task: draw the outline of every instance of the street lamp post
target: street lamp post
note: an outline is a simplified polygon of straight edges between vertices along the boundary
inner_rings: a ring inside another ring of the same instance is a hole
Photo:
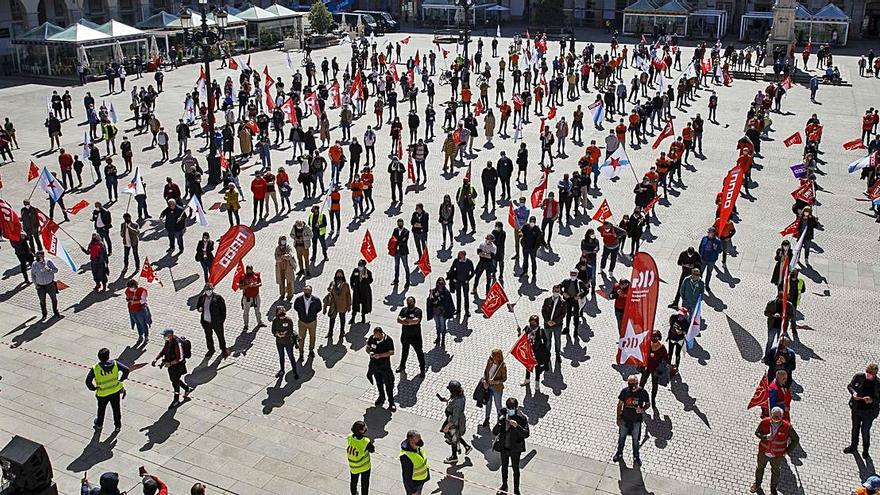
[[[222,180],[220,166],[220,162],[214,137],[215,130],[214,101],[210,86],[212,81],[210,64],[213,60],[211,49],[223,41],[223,32],[227,25],[228,16],[224,9],[211,7],[216,25],[215,29],[209,28],[207,16],[209,12],[208,0],[199,0],[199,9],[201,21],[199,29],[193,29],[192,14],[188,8],[183,8],[179,15],[184,34],[185,41],[187,45],[197,46],[201,51],[205,75],[205,84],[208,91],[207,112],[209,140],[209,153],[207,158],[208,170],[208,181],[210,185],[219,184]]]
[[[472,6],[473,0],[458,0],[459,5],[463,8],[463,32],[464,56],[465,62],[462,71],[461,78],[462,82],[469,84],[469,76],[470,70],[469,66],[470,62],[469,53],[469,38],[470,34],[469,17],[469,12]]]

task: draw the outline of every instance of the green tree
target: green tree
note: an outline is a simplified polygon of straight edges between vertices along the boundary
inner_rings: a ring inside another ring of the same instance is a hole
[[[535,8],[534,19],[535,25],[548,26],[562,25],[565,19],[563,13],[563,0],[539,0]]]
[[[308,17],[312,30],[318,34],[322,34],[330,31],[333,22],[332,15],[326,7],[321,1],[315,1],[311,6]]]

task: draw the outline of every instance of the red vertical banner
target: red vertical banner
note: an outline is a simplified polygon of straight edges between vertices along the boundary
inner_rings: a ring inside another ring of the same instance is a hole
[[[623,322],[621,326],[617,357],[617,364],[645,365],[647,361],[648,347],[650,343],[650,335],[653,330],[659,292],[659,284],[660,280],[655,261],[650,255],[644,252],[640,252],[633,258],[630,288],[624,312]]]
[[[255,236],[253,231],[245,225],[237,225],[232,227],[220,238],[217,249],[216,254],[209,271],[209,281],[214,287],[232,270],[255,245]]]
[[[721,193],[721,201],[719,215],[716,226],[716,231],[720,233],[727,222],[735,206],[744,178],[744,174],[739,166],[734,166],[727,174],[724,180]]]

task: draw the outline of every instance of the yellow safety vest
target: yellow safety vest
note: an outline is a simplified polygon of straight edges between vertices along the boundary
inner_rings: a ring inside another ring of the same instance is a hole
[[[405,455],[409,458],[413,465],[412,481],[423,481],[428,479],[429,468],[428,467],[427,457],[422,447],[416,452],[401,449],[400,454]]]
[[[96,388],[96,397],[106,397],[121,391],[124,387],[123,383],[119,380],[119,371],[118,364],[114,361],[112,369],[108,372],[103,369],[99,363],[93,366],[93,370]]]
[[[349,434],[347,438],[347,447],[346,451],[351,474],[358,474],[371,470],[371,459],[370,454],[367,450],[370,440],[368,437],[356,438],[353,434]]]
[[[317,221],[319,228],[319,234],[323,236],[327,231],[327,226],[326,221],[323,226],[320,226],[321,222],[325,217],[324,212],[319,212],[318,216]],[[312,226],[312,221],[315,213],[310,213],[308,220],[308,224],[311,229]]]

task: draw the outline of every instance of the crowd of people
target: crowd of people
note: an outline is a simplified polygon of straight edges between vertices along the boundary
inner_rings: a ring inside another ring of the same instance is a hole
[[[439,224],[444,250],[453,251],[458,216],[461,234],[472,235],[484,227],[475,214],[509,208],[509,226],[499,220],[475,247],[464,243],[422,302],[409,295],[398,315],[401,353],[395,367],[395,341],[379,326],[372,327],[365,348],[371,358],[367,375],[379,393],[375,404],[395,412],[395,374],[406,374],[409,351],[415,352],[420,378],[427,372],[422,330],[423,319],[434,320],[436,346],[446,346],[447,324],[481,308],[496,282],[503,283],[511,242],[516,262],[507,271],[522,284],[536,284],[539,262],[539,253],[555,253],[553,238],[563,226],[589,219],[603,177],[627,174],[626,149],[664,148],[633,189],[633,209],[616,222],[601,214],[595,228],[585,228],[578,258],[561,261],[570,268],[517,333],[526,335],[536,363],[520,385],[540,390],[542,374],[561,364],[562,343],[578,345],[586,304],[612,306],[620,328],[631,289],[630,280],[613,276],[619,260],[632,260],[643,248],[643,238],[657,223],[657,205],[683,186],[693,157],[702,157],[706,122],[717,123],[716,110],[733,71],[750,70],[771,55],[781,77],[760,90],[742,111],[744,135],[730,145],[745,195],[750,195],[752,169],[790,86],[791,55],[700,44],[686,58],[675,37],[627,45],[611,38],[609,49],[585,42],[578,52],[573,38],[560,40],[557,55],[546,37],[516,37],[499,57],[499,38],[491,38],[491,54],[480,37],[470,59],[439,46],[422,54],[396,42],[354,41],[349,62],[310,62],[287,78],[240,64],[239,73],[218,81],[199,80],[182,102],[183,115],[173,127],[179,153],[171,158],[169,132],[156,115],[156,101],[163,96],[163,72],[156,72],[153,84],[130,89],[130,110],[136,134],[149,132],[160,162],[179,161],[182,177],[166,177],[158,219],[167,237],[170,264],[182,263],[186,235],[209,195],[219,193],[231,228],[242,225],[241,203],[253,203],[249,227],[258,231],[276,220],[293,219],[288,235],[279,236],[274,248],[276,299],[251,264],[235,274],[246,333],[252,308],[257,329],[269,326],[280,358],[276,377],[297,379],[314,356],[319,320],[327,320],[329,341],[373,312],[375,281],[367,260],[344,256],[327,287],[311,285],[316,268],[329,262],[328,242],[346,234],[341,211],[351,205],[349,230],[356,230],[376,211],[373,188],[389,187],[392,207],[402,212],[410,188],[440,176],[452,182],[456,169],[466,168],[454,195],[445,195],[433,221],[422,203],[414,203],[411,215],[397,217],[388,247],[394,263],[393,290],[408,291],[417,270],[426,273],[428,229]],[[87,92],[82,105],[89,127],[81,155],[61,148],[59,135],[74,113],[70,94],[53,92],[46,124],[52,150],[57,149],[60,195],[49,194],[48,216],[26,200],[20,211],[21,233],[12,242],[25,283],[34,283],[44,319],[48,318],[47,295],[58,318],[56,264],[46,256],[46,225],[60,226],[77,213],[64,205],[65,196],[82,193],[85,160],[94,184],[105,183],[108,200],[92,204],[93,233],[82,250],[88,257],[96,292],[108,291],[114,238],[122,241],[125,302],[139,346],[147,348],[153,319],[146,287],[134,275],[151,280],[152,267],[142,266],[139,251],[150,200],[158,199],[137,171],[148,159],[123,136],[118,148],[125,170],[116,168],[118,114]],[[759,441],[754,493],[760,489],[766,463],[771,465],[770,493],[777,493],[781,462],[798,447],[789,397],[795,361],[788,339],[798,340],[799,305],[806,291],[798,266],[807,266],[819,222],[815,214],[822,125],[815,113],[805,122],[802,172],[788,239],[773,254],[772,297],[762,313],[767,319],[767,399],[756,431]],[[622,461],[626,437],[632,437],[633,463],[641,465],[639,449],[644,414],[658,413],[657,393],[671,379],[682,380],[682,350],[701,301],[712,294],[713,274],[726,272],[737,228],[719,192],[714,222],[677,257],[680,274],[665,333],[653,330],[646,359],[619,394],[616,417],[620,432],[613,461]],[[519,493],[519,467],[530,422],[509,386],[503,350],[492,348],[481,376],[480,403],[502,461],[500,493]],[[206,282],[195,303],[208,354],[229,358],[227,302],[209,281],[218,248],[208,231],[201,233],[193,252]],[[101,430],[109,403],[117,432],[122,426],[120,405],[129,368],[102,348],[86,382],[99,401],[95,428]],[[180,331],[166,326],[154,365],[166,368],[174,391],[171,409],[192,399],[185,377],[193,346]],[[853,439],[845,452],[854,453],[861,433],[864,456],[868,456],[870,426],[877,413],[876,364],[852,380]],[[456,465],[469,450],[462,383],[449,381],[442,432],[452,452],[445,462]],[[373,445],[364,422],[356,422],[346,442],[353,494],[368,494]],[[420,433],[410,430],[400,445],[401,474],[408,494],[420,493],[430,474]],[[493,138],[518,140],[531,129],[540,135],[540,158],[522,142],[514,158],[503,151],[476,170],[472,161],[489,156]],[[189,146],[191,138],[215,145],[223,172],[215,192],[205,191],[206,161]],[[118,221],[109,208],[119,201],[118,184],[126,176],[137,204],[137,219],[126,211]],[[867,111],[862,138],[869,153],[880,152],[876,109]],[[530,203],[511,189],[526,189],[530,170],[537,165],[546,191]],[[82,493],[118,493],[118,477],[108,472],[96,489],[84,477]],[[8,119],[0,135],[0,152],[12,159],[10,143],[18,148],[13,124]],[[272,150],[290,142],[292,158],[280,166],[272,163]],[[352,124],[372,110],[375,117],[361,137],[352,135]],[[162,493],[164,483],[143,471],[144,493]],[[869,190],[880,175],[880,161],[862,168]],[[111,94],[117,78],[125,92],[124,66],[107,76]],[[269,319],[264,313],[262,296],[280,301]],[[692,110],[699,94],[706,97],[706,119]],[[831,68],[830,48],[822,47],[818,64]],[[599,143],[582,135],[589,125],[605,137]],[[253,156],[260,167],[251,178],[242,173]],[[435,84],[449,86],[450,99],[440,101]],[[297,214],[297,200],[313,203],[306,215]],[[481,131],[487,143],[479,153],[473,149]],[[444,161],[428,159],[438,147]],[[392,153],[377,157],[377,147]]]

